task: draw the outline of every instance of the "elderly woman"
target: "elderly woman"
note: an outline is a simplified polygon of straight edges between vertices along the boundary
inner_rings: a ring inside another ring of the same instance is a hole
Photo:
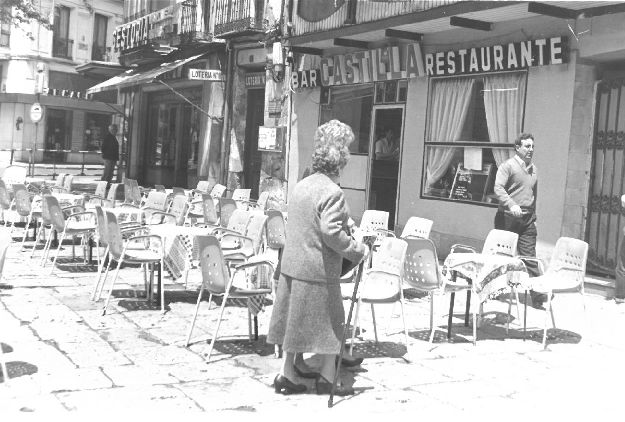
[[[314,353],[322,356],[321,372],[316,379],[316,394],[329,394],[335,373],[335,360],[340,349],[344,320],[344,312],[339,281],[343,257],[358,263],[368,252],[367,246],[354,240],[349,234],[348,223],[348,211],[343,192],[338,185],[340,172],[345,166],[349,157],[348,145],[355,139],[351,128],[336,119],[320,126],[315,132],[312,162],[312,174],[299,182],[294,189],[288,206],[289,216],[286,228],[286,243],[281,262],[281,273],[267,340],[274,344],[283,344],[284,358],[281,372],[274,380],[275,392],[283,394],[304,393],[307,386],[293,382],[297,375],[294,364],[295,353]],[[335,394],[340,395],[353,394],[353,389],[338,385]]]

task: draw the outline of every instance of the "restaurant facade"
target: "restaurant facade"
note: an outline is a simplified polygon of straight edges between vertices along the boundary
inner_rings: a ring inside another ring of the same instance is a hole
[[[523,2],[387,2],[383,9],[377,2],[329,2],[322,15],[302,1],[294,0],[284,11],[290,31],[286,43],[293,56],[291,80],[293,110],[288,147],[287,181],[299,180],[310,163],[314,130],[318,125],[335,118],[351,125],[357,138],[351,147],[352,156],[340,180],[354,218],[358,221],[365,209],[388,210],[391,224],[398,232],[412,215],[434,220],[431,238],[444,256],[454,242],[480,246],[493,225],[497,202],[492,189],[498,165],[514,154],[514,140],[521,131],[533,133],[536,146],[534,159],[539,177],[537,208],[538,254],[547,258],[560,235],[584,239],[590,243],[588,270],[607,275],[613,271],[618,235],[625,221],[619,204],[624,180],[622,84],[625,68],[625,29],[621,26],[625,15],[622,4],[614,2],[599,7],[591,2],[558,2],[558,6]],[[398,149],[396,155],[386,155],[384,150]]]

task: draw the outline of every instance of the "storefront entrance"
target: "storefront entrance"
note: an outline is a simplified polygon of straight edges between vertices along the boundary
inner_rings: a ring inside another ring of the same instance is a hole
[[[404,107],[393,105],[374,106],[371,133],[371,142],[369,150],[370,165],[368,199],[368,209],[387,211],[389,215],[389,228],[393,229],[395,220],[399,169],[399,161],[401,145],[401,138],[403,131]]]
[[[247,89],[247,109],[244,156],[243,180],[245,188],[251,189],[251,198],[258,198],[259,185],[260,181],[260,173],[262,161],[262,156],[258,149],[258,141],[259,127],[263,125],[264,121],[264,109],[265,89]]]
[[[44,162],[52,162],[61,163],[65,162],[65,152],[47,151],[50,150],[64,150],[69,149],[69,141],[70,137],[68,129],[72,127],[72,111],[68,110],[48,108],[46,111],[46,135],[45,150],[43,156]]]
[[[587,268],[589,272],[602,275],[614,275],[615,262],[619,238],[625,220],[623,216],[620,198],[625,192],[625,140],[623,136],[625,125],[625,107],[622,101],[625,96],[625,78],[610,80],[605,80],[599,83],[596,102],[596,112],[593,145],[593,163],[591,178],[589,209],[586,226],[586,239],[589,244],[589,250]]]

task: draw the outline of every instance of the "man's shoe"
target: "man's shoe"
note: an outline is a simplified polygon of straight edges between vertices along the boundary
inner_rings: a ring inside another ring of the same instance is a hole
[[[360,358],[355,358],[347,355],[343,355],[341,362],[341,366],[346,368],[351,367],[355,367],[361,365],[364,360],[363,358],[359,357]],[[338,357],[337,355],[335,362],[335,364],[338,364]]]

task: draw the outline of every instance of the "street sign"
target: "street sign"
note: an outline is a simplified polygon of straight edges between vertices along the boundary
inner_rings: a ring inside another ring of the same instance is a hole
[[[189,79],[194,80],[217,81],[223,81],[224,77],[223,73],[219,70],[199,69],[189,68]]]
[[[30,117],[33,123],[37,123],[40,122],[43,116],[43,109],[40,103],[35,103],[31,106],[30,111]]]

